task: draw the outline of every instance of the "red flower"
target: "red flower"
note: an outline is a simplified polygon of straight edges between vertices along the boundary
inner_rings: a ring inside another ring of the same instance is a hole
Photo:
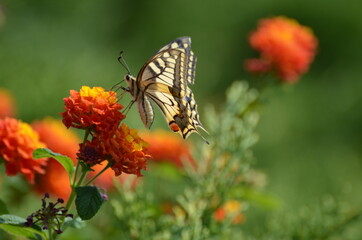
[[[308,69],[310,64],[313,60],[316,52],[318,41],[309,28],[301,25],[295,20],[284,17],[274,17],[276,18],[262,19],[260,22],[257,30],[251,34],[249,39],[251,46],[261,53],[261,59],[250,59],[246,61],[245,66],[248,71],[256,73],[262,73],[269,72],[272,68],[283,82],[296,82],[302,73],[303,75]]]
[[[147,143],[141,139],[138,135],[137,130],[133,129],[129,129],[128,125],[123,124],[115,131],[113,136],[105,138],[101,137],[99,144],[101,147],[103,154],[108,154],[110,158],[107,160],[111,161],[112,166],[111,167],[114,171],[116,176],[120,175],[122,172],[130,174],[134,174],[138,176],[142,176],[141,169],[146,170],[147,161],[151,156],[145,153],[146,151],[145,146],[146,148]]]
[[[120,175],[122,172],[139,176],[141,176],[141,170],[146,168],[147,160],[151,156],[145,153],[147,143],[138,136],[137,130],[133,129],[129,129],[127,125],[123,124],[113,132],[103,135],[101,131],[98,135],[93,136],[92,141],[87,141],[83,144],[80,145],[81,149],[78,155],[79,159],[88,164],[88,166],[92,167],[106,160],[111,164],[111,168],[113,169],[116,176]]]
[[[45,169],[41,168],[46,165],[47,159],[33,159],[32,154],[35,149],[45,147],[45,144],[39,141],[39,137],[37,133],[27,124],[15,119],[11,118],[0,119],[0,155],[5,161],[6,174],[10,176],[15,175],[19,173],[23,174],[30,183],[34,183],[34,174],[37,173],[43,174]]]
[[[15,114],[15,110],[14,103],[15,101],[11,93],[8,91],[4,89],[0,89],[0,118],[9,117],[13,117]],[[0,7],[1,9],[1,5]],[[0,13],[1,14],[1,11]],[[1,22],[1,19],[0,20]],[[1,16],[0,17],[1,18]]]
[[[109,93],[100,87],[91,88],[87,86],[83,86],[79,92],[72,90],[70,92],[70,97],[64,99],[65,107],[66,111],[62,113],[64,125],[68,128],[73,127],[81,129],[89,129],[94,130],[97,132],[102,132],[106,133],[114,130],[125,117],[120,111],[123,107],[122,105],[117,103],[116,93],[111,91]]]
[[[76,163],[76,154],[78,150],[80,140],[76,134],[72,130],[67,130],[60,120],[56,120],[51,118],[47,118],[41,121],[35,121],[32,125],[35,130],[40,135],[40,140],[46,143],[49,149],[53,151],[69,157]],[[35,190],[41,194],[48,193],[64,199],[68,199],[70,195],[71,191],[70,183],[68,174],[58,161],[52,158],[50,158],[45,169],[45,174],[41,175],[37,174],[35,178]]]
[[[195,167],[196,163],[191,154],[191,150],[189,145],[182,139],[178,137],[174,134],[164,131],[160,130],[155,132],[143,132],[141,135],[144,140],[148,143],[147,149],[147,153],[149,153],[152,157],[152,161],[157,162],[169,162],[175,165],[180,168],[182,168],[184,162],[188,162]]]

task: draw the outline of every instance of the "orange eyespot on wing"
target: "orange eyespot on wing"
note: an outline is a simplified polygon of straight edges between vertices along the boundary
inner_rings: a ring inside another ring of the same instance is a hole
[[[180,129],[178,125],[174,122],[170,122],[169,125],[170,129],[175,132],[178,132]]]

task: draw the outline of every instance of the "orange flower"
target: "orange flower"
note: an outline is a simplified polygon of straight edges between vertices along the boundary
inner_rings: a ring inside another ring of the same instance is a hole
[[[214,219],[219,222],[224,221],[226,218],[231,217],[232,217],[232,223],[235,224],[240,224],[244,222],[245,221],[245,217],[244,214],[241,213],[242,207],[241,203],[239,201],[233,200],[229,200],[219,208],[215,211],[214,215]]]
[[[313,60],[316,52],[318,41],[309,28],[299,24],[297,21],[284,17],[273,17],[275,18],[263,19],[259,22],[258,29],[250,35],[249,41],[252,47],[261,52],[261,59],[250,59],[246,61],[245,66],[248,71],[256,73],[264,73],[273,69],[281,80],[281,81],[290,83],[298,81],[298,78],[308,70],[310,64]]]
[[[122,105],[117,103],[116,93],[111,91],[107,92],[103,88],[99,87],[91,88],[87,86],[83,86],[79,92],[72,90],[70,92],[70,97],[64,99],[66,112],[61,113],[64,125],[68,128],[73,127],[81,129],[89,129],[106,133],[114,130],[125,117],[120,111],[123,107]]]
[[[15,175],[19,173],[23,174],[30,183],[34,183],[34,174],[37,173],[43,174],[45,169],[41,168],[46,165],[47,159],[33,159],[32,154],[35,149],[45,147],[45,144],[39,141],[39,137],[37,133],[27,124],[15,119],[11,118],[0,119],[0,156],[5,160],[6,174],[10,176]]]
[[[134,174],[138,176],[142,176],[141,171],[142,169],[146,169],[147,160],[151,156],[145,153],[147,143],[138,136],[137,130],[133,129],[129,129],[127,125],[121,123],[121,126],[114,131],[105,135],[103,135],[101,131],[98,135],[93,136],[92,141],[87,141],[83,144],[80,144],[81,147],[77,157],[91,167],[92,167],[103,162],[104,160],[108,160],[116,176],[119,176],[122,172],[130,174]]]
[[[134,174],[138,176],[142,176],[141,169],[146,170],[147,158],[148,160],[151,156],[145,153],[147,143],[139,137],[136,129],[130,129],[126,124],[121,124],[121,126],[115,131],[113,136],[105,138],[101,138],[99,144],[101,147],[103,154],[108,154],[110,158],[107,160],[112,162],[111,168],[114,170],[116,176],[120,175],[122,172],[130,174]]]
[[[53,151],[69,157],[76,163],[76,154],[78,150],[80,140],[76,134],[72,130],[67,130],[60,120],[53,119],[48,117],[41,121],[35,121],[32,125],[35,130],[40,135],[40,140],[46,143],[49,149]],[[35,182],[35,190],[41,194],[48,193],[64,199],[68,199],[70,195],[71,191],[70,183],[68,175],[64,168],[54,158],[50,158],[47,166],[46,166],[44,175],[36,175]]]
[[[46,167],[44,176],[37,174],[35,178],[35,183],[34,187],[36,192],[40,194],[48,193],[55,197],[61,198],[66,200],[70,197],[71,191],[70,182],[68,174],[64,169],[59,162],[52,158],[50,158]]]
[[[0,118],[9,117],[13,117],[15,114],[15,110],[14,103],[15,101],[10,91],[4,89],[0,89]],[[0,7],[1,9],[1,5]]]
[[[182,139],[171,133],[165,131],[159,130],[155,132],[145,132],[141,134],[142,138],[147,142],[148,142],[147,151],[152,157],[152,161],[159,162],[169,162],[176,165],[178,167],[182,168],[184,160],[192,164],[190,165],[196,166],[196,163],[191,154],[190,146]]]
[[[80,140],[77,134],[73,131],[66,129],[60,120],[53,119],[53,118],[48,117],[41,121],[36,121],[32,123],[33,129],[39,134],[40,140],[46,144],[50,150],[61,154],[70,157],[76,164],[76,154],[79,149],[79,145]]]

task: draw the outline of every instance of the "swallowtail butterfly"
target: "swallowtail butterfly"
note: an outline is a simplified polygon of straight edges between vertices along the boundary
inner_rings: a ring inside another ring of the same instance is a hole
[[[130,93],[137,104],[140,116],[146,128],[150,128],[154,118],[154,111],[150,101],[151,100],[160,108],[171,130],[180,133],[185,140],[192,132],[198,133],[208,144],[208,142],[200,133],[197,128],[199,128],[207,132],[204,128],[200,121],[196,103],[192,92],[188,85],[194,84],[195,73],[196,57],[191,49],[191,41],[190,37],[180,37],[164,46],[151,57],[143,66],[136,77],[129,74],[125,75],[125,80],[128,86],[125,90]]]

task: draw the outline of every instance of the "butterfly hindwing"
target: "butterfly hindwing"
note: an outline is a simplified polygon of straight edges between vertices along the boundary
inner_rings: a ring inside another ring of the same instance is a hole
[[[193,131],[198,133],[197,127],[204,129],[198,118],[195,100],[194,102],[191,90],[189,95],[182,98],[175,96],[173,96],[171,92],[165,93],[167,92],[155,91],[150,91],[146,93],[148,97],[154,101],[158,105],[170,127],[173,131],[178,132],[184,137],[182,138],[187,138]]]

